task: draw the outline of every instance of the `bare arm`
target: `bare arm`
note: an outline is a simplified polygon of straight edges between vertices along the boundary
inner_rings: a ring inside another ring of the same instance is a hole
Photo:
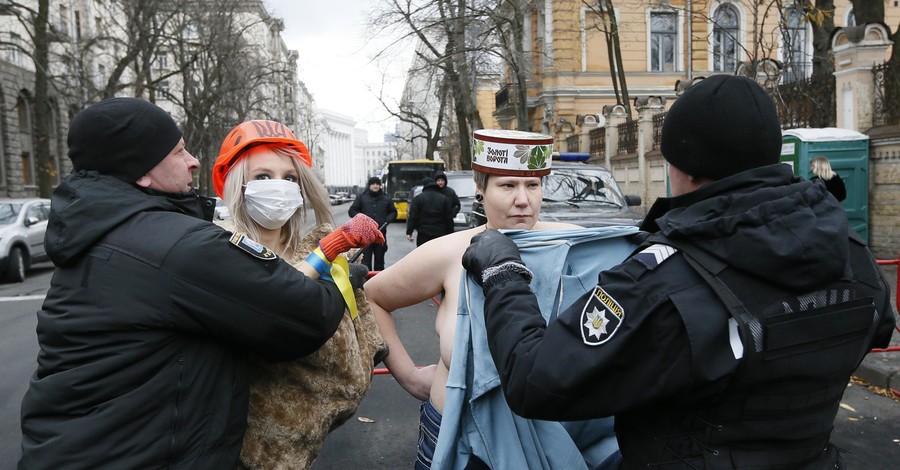
[[[418,248],[398,262],[380,273],[365,284],[366,295],[380,331],[389,349],[389,354],[384,363],[404,389],[417,398],[423,400],[429,398],[434,369],[434,365],[419,370],[403,345],[398,333],[392,312],[398,309],[411,306],[435,296],[443,290],[446,271],[454,261],[453,253],[458,250],[448,250],[445,245],[428,243]],[[461,253],[454,258],[457,265],[460,261]]]

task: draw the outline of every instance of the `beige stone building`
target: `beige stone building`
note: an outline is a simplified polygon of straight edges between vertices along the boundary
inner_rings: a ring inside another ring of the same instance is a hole
[[[625,73],[629,102],[640,97],[656,96],[671,99],[676,96],[676,85],[698,77],[722,73],[750,73],[750,66],[758,65],[758,79],[782,83],[809,77],[812,71],[813,39],[812,25],[806,13],[785,0],[785,10],[779,11],[774,1],[728,0],[612,0],[616,17],[622,69]],[[532,130],[550,133],[564,141],[584,119],[578,116],[595,115],[595,121],[605,106],[617,104],[606,31],[613,29],[599,2],[576,0],[530,1],[524,25],[529,123]],[[502,128],[517,127],[515,108],[515,82],[506,76],[495,98],[495,115]],[[850,0],[835,0],[835,10],[831,13],[836,28],[854,24]],[[886,1],[886,24],[895,26],[900,18],[900,7]]]
[[[732,0],[611,0],[617,23],[615,29],[601,6],[605,1],[547,0],[527,2],[524,31],[528,129],[554,135],[557,151],[587,153],[591,161],[610,167],[626,193],[640,195],[645,207],[667,192],[665,164],[657,148],[659,131],[667,109],[692,79],[718,74],[738,73],[754,77],[775,93],[786,84],[804,83],[811,76],[813,59],[813,22],[816,18],[790,0],[774,1]],[[836,65],[830,103],[830,126],[851,128],[870,135],[869,207],[873,249],[880,257],[895,258],[900,250],[900,223],[897,206],[900,183],[895,177],[900,169],[900,125],[877,117],[879,105],[885,113],[884,96],[876,96],[892,78],[882,76],[879,83],[873,68],[890,54],[891,46],[883,33],[867,28],[859,38],[843,33],[840,45],[853,42],[849,56],[838,60],[830,50],[827,58]],[[508,68],[493,98],[493,115],[501,128],[517,128],[517,85]],[[836,29],[856,25],[849,0],[834,0],[835,10],[829,13]],[[896,1],[885,1],[885,24],[894,29],[900,22],[900,7]],[[615,38],[609,31],[618,31],[621,67],[611,64],[609,43]],[[614,70],[622,69],[628,94],[617,99]],[[785,127],[805,127],[810,124],[782,117]],[[795,104],[780,102],[780,113]],[[817,105],[806,104],[809,112],[818,113]]]

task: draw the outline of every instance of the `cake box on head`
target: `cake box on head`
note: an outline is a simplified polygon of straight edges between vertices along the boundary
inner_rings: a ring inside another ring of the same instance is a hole
[[[529,177],[541,177],[550,173],[554,138],[548,135],[523,131],[483,129],[474,131],[473,140],[473,151],[472,166],[474,170],[494,175]]]

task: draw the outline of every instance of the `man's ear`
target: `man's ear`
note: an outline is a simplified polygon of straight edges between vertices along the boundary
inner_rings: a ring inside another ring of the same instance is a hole
[[[145,175],[144,175],[135,182],[135,184],[143,188],[149,188],[151,184],[151,180],[149,176]]]

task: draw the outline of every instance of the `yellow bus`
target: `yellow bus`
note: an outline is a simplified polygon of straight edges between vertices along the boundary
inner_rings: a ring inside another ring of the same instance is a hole
[[[433,178],[436,173],[444,171],[444,163],[440,161],[421,159],[414,160],[398,160],[388,162],[382,173],[383,189],[391,198],[397,211],[397,220],[406,220],[408,207],[412,189],[419,184],[424,177],[429,177]]]

